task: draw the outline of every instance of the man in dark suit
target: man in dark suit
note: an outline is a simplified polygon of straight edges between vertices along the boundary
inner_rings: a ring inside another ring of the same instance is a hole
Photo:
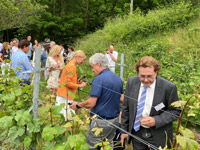
[[[127,82],[125,98],[123,103],[122,116],[122,128],[127,131],[140,138],[152,145],[159,147],[159,146],[164,147],[167,140],[167,143],[169,149],[173,141],[173,133],[172,122],[178,118],[180,113],[180,108],[175,108],[170,104],[178,100],[177,88],[173,83],[165,79],[161,78],[157,76],[161,68],[159,62],[150,56],[144,56],[136,63],[135,68],[138,74],[137,76],[133,76],[129,78]],[[148,150],[151,146],[135,139],[136,138],[130,138],[132,141],[134,150]],[[124,143],[124,139],[128,139],[128,134],[122,133],[121,138],[122,146]]]

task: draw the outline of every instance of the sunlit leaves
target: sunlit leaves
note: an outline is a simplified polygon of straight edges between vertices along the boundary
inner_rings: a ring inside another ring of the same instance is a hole
[[[188,137],[189,138],[194,139],[194,134],[191,130],[187,129],[188,128],[183,129],[182,125],[179,129],[180,134],[184,136],[184,137]]]
[[[65,125],[63,126],[67,128],[72,127],[72,123],[69,122],[65,124]]]
[[[181,135],[177,135],[176,138],[177,142],[183,149],[184,150],[189,149],[193,150],[197,150],[198,148],[198,142],[194,140],[194,133],[190,130],[186,128],[185,129],[181,126],[179,129],[179,131]]]
[[[78,134],[76,135],[70,135],[67,139],[67,143],[65,144],[69,146],[68,150],[69,149],[76,149],[79,150],[77,149],[84,150],[88,150],[89,148],[89,146],[85,143],[86,139],[84,135],[82,134]]]
[[[101,147],[101,150],[104,150],[105,147],[105,150],[112,150],[112,147],[109,145],[112,143],[108,142],[108,139],[105,139],[105,141],[101,141],[93,147],[99,147],[97,146]],[[104,146],[104,147],[103,148],[103,146]]]
[[[195,141],[187,137],[181,136],[182,135],[178,135],[176,136],[177,142],[182,148],[184,150],[190,149],[191,150],[198,150],[198,142]]]
[[[186,101],[176,101],[171,104],[171,105],[175,107],[181,107],[185,105],[186,103]]]
[[[92,128],[91,131],[93,131],[96,136],[98,136],[103,130],[103,128],[94,127],[96,128]]]
[[[97,116],[96,114],[92,116],[91,119],[92,120],[93,120],[98,117]]]

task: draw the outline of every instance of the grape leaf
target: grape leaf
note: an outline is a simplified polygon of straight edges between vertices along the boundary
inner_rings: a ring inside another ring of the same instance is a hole
[[[179,128],[179,131],[181,134],[182,135],[189,138],[194,139],[194,133],[190,130],[186,128],[184,130],[182,126]]]
[[[57,134],[57,130],[53,127],[48,126],[44,128],[42,132],[42,138],[46,141],[52,141],[53,140],[55,135]]]
[[[181,146],[183,150],[188,150],[186,149],[193,150],[198,150],[198,142],[197,142],[194,140],[190,139],[190,138],[179,135],[176,136],[177,142],[180,146]]]
[[[14,92],[15,96],[19,97],[20,96],[22,95],[22,89],[21,88],[17,88],[13,90],[15,91]]]
[[[72,126],[72,123],[69,122],[65,124],[64,127],[67,128]]]
[[[185,105],[186,103],[186,101],[176,101],[171,104],[171,105],[175,107],[180,107]]]
[[[68,143],[71,148],[74,148],[76,145],[76,141],[75,143],[76,140],[75,135],[70,135],[67,140]]]
[[[89,150],[89,147],[87,143],[83,144],[85,145],[81,145],[80,150]]]
[[[38,119],[33,119],[33,122],[29,122],[28,125],[29,132],[34,132],[35,133],[40,131],[40,128],[43,123],[41,123],[43,122]]]
[[[15,120],[16,120],[18,125],[21,126],[23,126],[27,123],[31,121],[31,116],[28,111],[22,112],[24,111],[20,110],[16,112]]]
[[[57,127],[53,127],[57,130],[57,136],[59,136],[59,135],[64,133],[66,130],[66,128],[62,126],[55,126]]]
[[[17,127],[16,126],[12,126],[14,127],[10,128],[8,135],[12,140],[16,139],[18,136],[19,135],[15,133],[17,133]]]
[[[13,126],[13,117],[11,116],[4,116],[6,117],[0,118],[0,125],[1,123],[0,128],[3,129],[9,128]]]
[[[54,150],[54,146],[53,142],[51,142],[47,141],[46,143],[45,141],[44,150]]]
[[[31,143],[32,139],[30,137],[26,136],[24,139],[24,147],[29,147]]]
[[[96,128],[92,128],[91,131],[93,131],[96,136],[98,136],[103,130],[103,128],[94,127]]]

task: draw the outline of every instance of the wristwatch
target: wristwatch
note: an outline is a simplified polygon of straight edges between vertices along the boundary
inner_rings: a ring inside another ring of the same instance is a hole
[[[82,108],[77,104],[79,103],[76,103],[76,107],[77,109]]]

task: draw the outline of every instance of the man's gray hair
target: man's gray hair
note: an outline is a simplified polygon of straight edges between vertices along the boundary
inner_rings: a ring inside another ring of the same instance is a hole
[[[100,53],[97,53],[95,54],[89,58],[90,65],[91,64],[96,65],[98,63],[103,67],[108,67],[108,60],[104,54]]]
[[[15,42],[19,43],[19,40],[16,38],[15,38],[11,41],[17,41]]]

